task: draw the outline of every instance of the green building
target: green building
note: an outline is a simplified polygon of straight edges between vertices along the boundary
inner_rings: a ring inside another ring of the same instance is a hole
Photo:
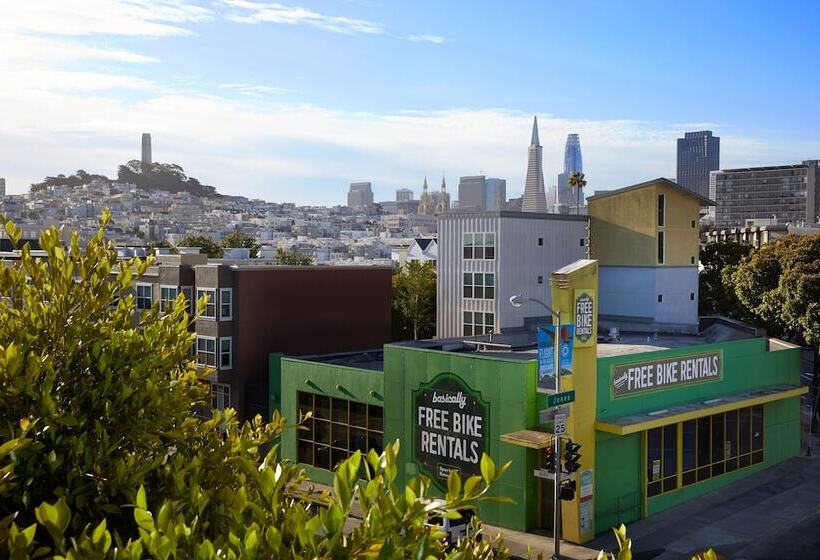
[[[562,503],[563,536],[570,541],[583,542],[619,523],[634,521],[696,497],[800,453],[800,397],[807,389],[800,386],[799,348],[772,338],[749,326],[718,318],[705,318],[694,335],[622,334],[618,337],[582,336],[584,329],[576,331],[572,373],[562,377],[562,388],[575,390],[576,398],[569,408],[566,436],[581,444],[581,469],[572,476],[578,486],[573,500]],[[314,411],[307,430],[286,432],[281,446],[283,457],[304,464],[316,481],[331,482],[331,467],[357,449],[381,448],[386,441],[401,440],[400,481],[421,473],[443,485],[451,468],[465,475],[476,474],[482,451],[499,463],[512,461],[512,466],[495,491],[516,503],[483,505],[479,514],[486,522],[522,531],[552,530],[553,482],[542,471],[546,448],[554,442],[546,403],[550,389],[539,386],[537,355],[533,332],[521,331],[490,336],[390,344],[374,351],[293,359],[271,356],[272,405],[293,420],[302,412]],[[597,262],[585,259],[552,274],[552,301],[566,321],[589,325],[597,332]]]

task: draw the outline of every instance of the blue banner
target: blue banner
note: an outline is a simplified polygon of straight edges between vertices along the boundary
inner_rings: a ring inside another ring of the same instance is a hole
[[[538,389],[555,390],[555,380],[554,339],[555,327],[552,325],[537,328],[538,384]],[[565,324],[561,326],[559,353],[560,357],[560,367],[561,375],[569,375],[573,373],[573,344],[575,328],[574,324]]]

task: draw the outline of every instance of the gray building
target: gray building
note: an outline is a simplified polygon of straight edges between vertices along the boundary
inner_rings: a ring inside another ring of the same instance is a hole
[[[542,155],[542,147],[540,144],[537,123],[537,117],[534,117],[531,141],[528,151],[528,161],[522,205],[522,211],[527,212],[546,213],[547,209],[546,197],[543,174]]]
[[[401,188],[396,190],[396,201],[397,203],[410,201],[413,200],[413,190],[408,188]]]
[[[715,216],[715,226],[719,228],[744,226],[748,223],[763,220],[773,223],[812,224],[817,223],[820,215],[820,160],[805,160],[801,164],[750,168],[726,169],[715,174],[715,193],[717,205]]]
[[[150,133],[143,133],[141,139],[141,161],[143,164],[150,165],[152,162],[152,150],[151,137]]]
[[[709,197],[709,172],[720,169],[720,138],[712,135],[712,131],[697,131],[695,132],[686,132],[683,138],[677,139],[677,183],[703,197]]]
[[[477,212],[503,210],[506,205],[506,180],[498,178],[488,178],[483,175],[477,176],[464,176],[459,179],[459,212]]]
[[[478,335],[492,332],[496,333],[528,327],[546,313],[537,306],[511,307],[508,299],[519,292],[549,304],[551,300],[549,281],[550,272],[587,256],[587,218],[583,216],[501,211],[497,212],[465,213],[458,211],[438,217],[438,232],[437,336],[441,338]]]
[[[5,197],[6,193],[6,182],[5,178],[0,178],[0,197]]]
[[[371,183],[369,182],[360,182],[356,183],[351,183],[347,197],[347,206],[351,208],[366,208],[372,206],[374,201]]]

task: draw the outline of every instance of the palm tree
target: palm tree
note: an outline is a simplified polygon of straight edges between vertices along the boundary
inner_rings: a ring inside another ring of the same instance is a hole
[[[587,184],[584,174],[579,172],[574,172],[570,177],[568,181],[568,186],[575,189],[577,194],[576,197],[577,198],[576,213],[580,215],[580,203],[581,193],[583,189]]]

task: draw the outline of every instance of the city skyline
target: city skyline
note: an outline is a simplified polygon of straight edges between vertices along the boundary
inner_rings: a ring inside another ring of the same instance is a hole
[[[675,141],[685,130],[710,129],[722,138],[723,167],[787,164],[819,156],[818,109],[797,93],[770,95],[774,83],[747,87],[761,73],[779,77],[809,67],[817,37],[793,38],[784,22],[801,11],[800,3],[787,4],[773,13],[758,6],[738,12],[727,5],[709,8],[715,23],[732,23],[708,47],[714,56],[706,67],[671,37],[680,36],[686,18],[667,7],[646,5],[623,9],[587,3],[584,49],[574,49],[571,64],[563,54],[567,30],[545,35],[535,22],[569,17],[567,5],[524,6],[514,11],[486,3],[473,10],[438,10],[429,4],[396,7],[371,2],[334,5],[318,2],[283,5],[240,0],[209,2],[147,0],[139,1],[78,2],[69,9],[57,2],[8,4],[0,28],[0,72],[15,77],[0,92],[0,172],[10,193],[20,193],[45,176],[82,169],[113,176],[119,163],[139,158],[138,134],[151,130],[154,161],[176,163],[222,193],[304,204],[343,204],[345,185],[358,180],[372,181],[376,200],[391,200],[397,187],[417,188],[419,177],[445,172],[452,177],[482,174],[507,178],[509,198],[522,195],[526,160],[520,145],[535,113],[539,116],[545,176],[552,177],[561,170],[564,140],[569,132],[583,135],[588,191],[611,189],[655,176],[675,176]],[[766,19],[780,49],[776,57],[742,31]],[[700,77],[689,84],[665,85],[668,76],[695,72]],[[505,38],[503,53],[485,40],[490,31]],[[804,91],[814,89],[817,77],[798,71]],[[476,87],[489,77],[503,88]],[[728,67],[736,73],[730,83],[720,78]],[[537,62],[539,73],[520,72]],[[566,81],[568,64],[578,77]],[[644,48],[644,41],[655,41],[651,53]],[[720,89],[695,86],[720,82]],[[682,10],[699,10],[697,2]],[[635,33],[614,32],[621,26]]]

